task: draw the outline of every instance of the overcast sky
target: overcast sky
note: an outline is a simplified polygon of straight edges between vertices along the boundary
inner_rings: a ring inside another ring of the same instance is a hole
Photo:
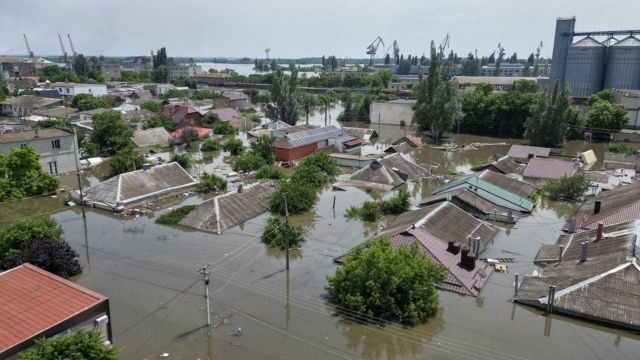
[[[378,35],[389,45],[398,40],[402,54],[425,54],[429,43],[433,38],[438,44],[448,32],[451,37],[451,47],[461,56],[477,48],[479,55],[489,55],[500,41],[509,56],[514,50],[522,58],[534,51],[540,41],[545,44],[541,55],[550,57],[556,16],[577,16],[576,30],[640,29],[640,0],[526,0],[324,0],[318,1],[296,0],[107,0],[0,0],[0,54],[26,54],[22,33],[26,33],[33,51],[38,55],[56,55],[61,53],[57,35],[71,33],[77,52],[92,55],[142,55],[165,45],[169,56],[262,57],[266,47],[271,48],[271,57],[303,57],[335,54],[340,57],[363,58],[368,44]]]

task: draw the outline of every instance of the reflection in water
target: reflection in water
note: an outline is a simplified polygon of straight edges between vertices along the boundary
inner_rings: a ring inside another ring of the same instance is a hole
[[[441,310],[436,314],[434,318],[429,319],[426,324],[414,327],[404,327],[394,324],[390,324],[385,326],[381,326],[343,320],[338,323],[343,335],[347,342],[346,344],[349,349],[358,353],[365,359],[378,359],[385,358],[390,360],[410,357],[414,357],[423,352],[423,344],[431,342],[436,335],[443,329],[444,323]]]

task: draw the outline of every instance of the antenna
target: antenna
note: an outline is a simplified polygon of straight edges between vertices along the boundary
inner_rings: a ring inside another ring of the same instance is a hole
[[[23,33],[23,37],[26,45],[26,47],[28,51],[28,55],[30,58],[34,58],[34,54],[30,47],[30,46],[27,39],[26,34]]]

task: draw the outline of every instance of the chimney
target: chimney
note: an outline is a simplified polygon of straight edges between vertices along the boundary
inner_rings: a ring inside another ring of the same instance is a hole
[[[460,266],[469,271],[470,271],[474,270],[476,257],[472,255],[470,255],[469,251],[470,251],[468,247],[464,246],[463,246],[460,251],[461,251],[461,261]]]
[[[594,209],[593,214],[595,215],[599,213],[601,209],[601,201],[597,200],[599,201],[595,201],[594,205]]]
[[[460,251],[460,247],[455,245],[455,242],[453,241],[448,241],[448,244],[447,251],[455,255],[457,255]]]
[[[527,159],[531,159],[535,157],[535,154],[531,152],[529,153],[528,154],[528,155]]]
[[[38,131],[40,130],[37,128],[35,128],[34,138],[38,138],[39,136]]]
[[[587,260],[588,250],[588,244],[590,244],[586,241],[582,242],[581,243],[581,249],[580,258],[580,262],[584,262]]]
[[[239,193],[243,193],[244,189],[243,188],[243,184],[240,184],[238,187],[237,192]]]
[[[604,226],[602,222],[598,222],[597,227],[596,241],[599,241],[603,239],[603,234]]]

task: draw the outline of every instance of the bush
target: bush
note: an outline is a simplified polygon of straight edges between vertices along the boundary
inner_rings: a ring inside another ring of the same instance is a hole
[[[93,115],[92,120],[94,129],[90,136],[92,142],[97,145],[99,151],[107,151],[112,154],[130,145],[134,130],[131,126],[124,121],[120,113],[113,111],[107,111],[99,114]]]
[[[221,122],[221,120],[217,114],[217,113],[212,112],[208,112],[204,117],[203,119],[203,123],[204,127],[213,128],[214,125]]]
[[[286,175],[280,168],[270,165],[263,165],[256,173],[256,178],[261,179],[277,179],[275,180],[283,179],[287,176]]]
[[[140,108],[144,110],[147,110],[152,112],[159,113],[161,110],[161,105],[159,102],[153,101],[146,101],[140,105]]]
[[[197,141],[199,138],[199,134],[196,130],[192,129],[185,129],[180,136],[180,142],[184,144],[187,148],[191,148],[193,142]]]
[[[347,209],[347,213],[344,215],[348,218],[359,218],[364,221],[368,221],[373,222],[377,220],[380,212],[378,204],[376,202],[366,201],[361,207],[357,207],[353,206]]]
[[[163,127],[169,132],[175,131],[175,126],[171,118],[163,115],[158,115],[145,119],[143,122],[143,126],[145,129],[152,128]]]
[[[636,155],[638,154],[638,150],[635,146],[628,144],[624,143],[621,143],[617,144],[611,144],[608,146],[608,150],[613,153],[629,155]]]
[[[332,178],[315,165],[311,165],[301,164],[296,167],[291,177],[292,181],[304,184],[308,184],[312,186],[317,189],[321,188],[326,184],[331,182]]]
[[[189,154],[187,153],[178,153],[180,154],[176,154],[172,155],[171,162],[177,162],[180,166],[186,170],[190,169],[191,168],[193,164],[193,160]]]
[[[83,271],[78,259],[78,254],[66,241],[60,241],[44,238],[36,238],[24,243],[21,249],[12,254],[5,265],[5,269],[9,269],[21,265],[25,263],[29,263],[61,277],[66,278],[80,274]]]
[[[331,158],[327,152],[323,151],[319,151],[315,153],[308,156],[301,161],[299,165],[302,166],[315,166],[318,168],[332,179],[339,174],[339,169],[335,160]]]
[[[569,177],[565,176],[559,179],[549,181],[545,186],[545,191],[550,200],[559,201],[575,202],[582,198],[584,194],[590,187],[590,181],[582,175],[576,175]]]
[[[290,179],[285,180],[281,180],[270,202],[270,208],[272,212],[282,215],[285,215],[285,208],[284,197],[286,195],[288,211],[291,214],[296,214],[305,212],[313,208],[318,200],[318,195],[315,188],[308,184],[295,182]]]
[[[19,360],[55,360],[62,359],[85,360],[117,360],[117,352],[115,348],[104,344],[99,332],[95,330],[89,330],[82,328],[77,328],[73,333],[50,338],[45,338],[36,340],[35,345],[27,350],[19,354]]]
[[[11,251],[20,249],[27,243],[34,239],[48,239],[54,241],[62,241],[63,230],[55,219],[48,217],[37,217],[35,218],[26,218],[17,220],[0,229],[0,261],[10,255]]]
[[[198,185],[197,186],[197,190],[202,193],[206,193],[218,191],[223,191],[227,189],[227,181],[224,179],[213,174],[209,174],[205,172],[202,176]]]
[[[261,237],[262,242],[268,245],[281,248],[282,249],[286,249],[287,241],[288,239],[289,248],[299,247],[305,241],[304,236],[304,232],[301,226],[289,224],[282,216],[272,216],[267,220],[265,228]]]
[[[410,247],[403,246],[393,247],[389,238],[384,236],[375,240],[365,248],[358,246],[352,254],[345,258],[343,266],[337,269],[334,275],[327,277],[328,282],[327,289],[330,301],[349,310],[362,314],[362,320],[374,320],[378,318],[414,325],[424,321],[435,314],[439,308],[437,286],[446,279],[446,270],[443,266],[430,261],[427,256],[421,253],[416,244]]]
[[[176,225],[187,215],[194,209],[195,209],[195,205],[190,205],[186,206],[183,206],[160,216],[154,222],[158,224],[169,225]]]
[[[382,213],[387,214],[400,214],[408,211],[411,206],[410,199],[410,195],[408,191],[404,188],[399,190],[397,195],[387,200],[383,200],[379,202],[379,207]]]
[[[233,170],[237,172],[247,172],[258,169],[265,165],[267,165],[264,159],[258,155],[252,152],[246,152],[236,159],[233,165]]]
[[[234,126],[227,122],[217,122],[211,126],[215,134],[226,135],[233,135],[237,133],[237,129]]]
[[[243,143],[239,138],[235,137],[233,138],[228,140],[223,146],[223,150],[229,152],[230,152],[230,154],[235,156],[240,154],[244,152],[245,149]]]
[[[222,144],[216,140],[212,139],[207,139],[209,140],[204,141],[201,146],[201,151],[207,152],[218,151],[222,149]]]

